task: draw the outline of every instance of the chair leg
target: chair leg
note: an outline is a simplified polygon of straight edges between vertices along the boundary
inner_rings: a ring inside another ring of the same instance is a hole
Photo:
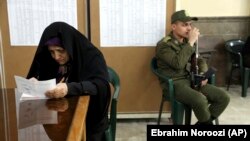
[[[157,124],[160,125],[161,117],[162,112],[163,108],[164,100],[165,102],[164,96],[162,96],[162,98],[160,106],[159,114]]]
[[[248,68],[244,68],[243,71],[242,87],[242,97],[246,97],[247,95],[247,90],[248,86],[249,76],[250,69]]]
[[[229,88],[231,81],[233,71],[233,67],[232,65],[230,72],[229,78],[228,79],[227,90],[228,92]]]
[[[172,111],[173,117],[173,124],[176,125],[183,125],[183,121],[184,113],[185,108],[183,104],[175,101],[175,104],[174,111]]]
[[[186,108],[185,106],[185,125],[191,125],[192,109],[191,108],[187,106]]]

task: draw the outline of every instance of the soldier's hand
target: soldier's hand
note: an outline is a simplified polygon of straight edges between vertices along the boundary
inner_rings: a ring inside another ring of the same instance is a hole
[[[207,84],[208,80],[209,79],[204,79],[206,80],[201,81],[201,86],[205,86]]]
[[[198,40],[198,36],[200,35],[199,29],[195,27],[191,29],[188,34],[189,38],[189,42],[192,47],[197,40]]]

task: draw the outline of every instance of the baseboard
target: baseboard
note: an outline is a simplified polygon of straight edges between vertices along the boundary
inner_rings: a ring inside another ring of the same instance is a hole
[[[117,116],[118,119],[158,119],[158,113],[118,113]],[[170,117],[170,113],[162,113],[162,116],[160,117],[164,118],[168,118]]]

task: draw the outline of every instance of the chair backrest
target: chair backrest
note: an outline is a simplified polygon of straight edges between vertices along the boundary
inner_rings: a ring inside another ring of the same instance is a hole
[[[156,57],[153,57],[151,61],[151,69],[154,74],[160,78],[168,81],[170,78],[167,78],[169,77],[162,75],[164,74],[159,73],[157,69],[158,69],[157,62],[157,61]]]
[[[151,61],[151,69],[153,73],[157,74],[157,68],[158,70],[157,61],[155,57],[154,56]]]
[[[164,91],[168,91],[167,93],[170,95],[166,95],[166,98],[170,100],[171,101],[175,100],[174,99],[174,93],[173,95],[174,89],[173,84],[173,80],[165,75],[164,75],[158,71],[157,61],[156,57],[153,57],[151,61],[151,69],[154,74],[160,79],[164,80],[166,83],[168,88],[163,90]]]
[[[243,48],[245,44],[245,42],[239,39],[233,39],[226,41],[225,45],[227,50],[233,53],[237,53],[240,52],[241,53]]]
[[[117,112],[117,104],[119,96],[120,90],[120,81],[119,76],[116,72],[115,70],[110,67],[108,67],[109,79],[109,81],[112,85],[114,89],[114,92],[112,96],[111,103],[110,114],[109,123],[109,127],[107,131],[105,132],[106,136],[106,140],[109,141],[115,141],[116,129]]]

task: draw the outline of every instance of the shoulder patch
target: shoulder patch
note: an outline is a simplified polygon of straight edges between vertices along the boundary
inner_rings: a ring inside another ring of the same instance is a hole
[[[171,38],[170,36],[169,36],[167,36],[163,38],[163,42],[167,42],[172,39]]]

